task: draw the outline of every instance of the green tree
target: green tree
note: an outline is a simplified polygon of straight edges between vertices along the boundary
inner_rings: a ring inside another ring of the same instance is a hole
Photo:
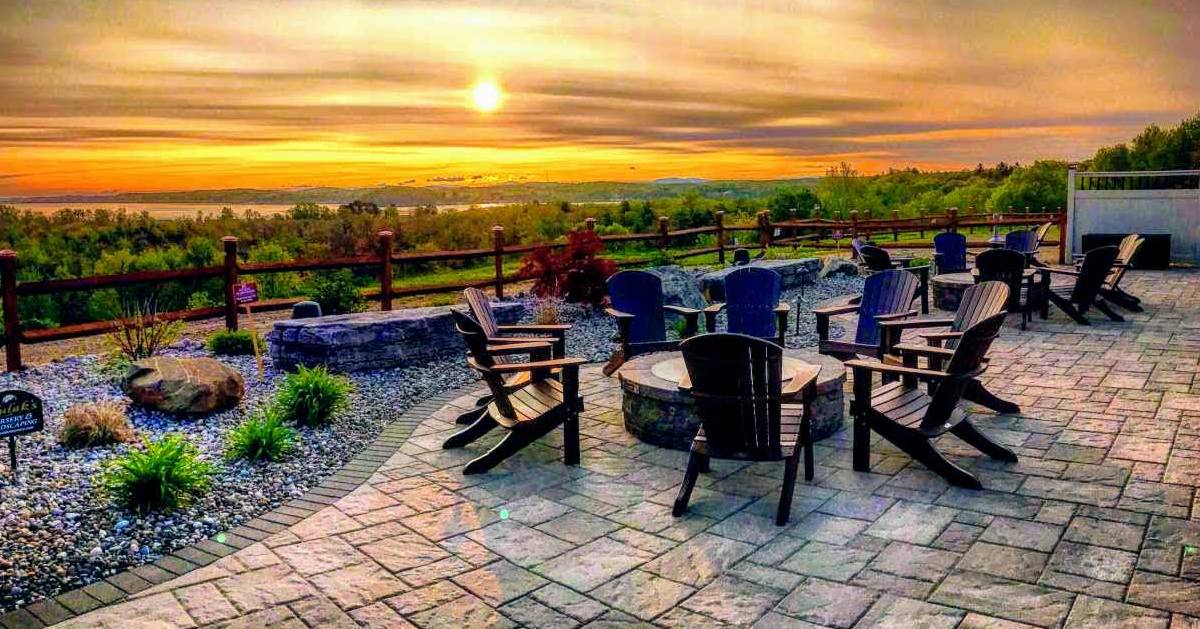
[[[993,191],[987,203],[988,210],[994,212],[1005,212],[1011,207],[1023,211],[1027,206],[1039,211],[1043,206],[1052,210],[1066,206],[1066,163],[1061,161],[1040,160],[1029,166],[1017,167],[1004,183]]]
[[[815,208],[820,205],[820,201],[816,194],[806,187],[780,187],[774,191],[767,201],[767,205],[772,221],[778,221],[787,220],[793,218],[805,219],[813,216]]]

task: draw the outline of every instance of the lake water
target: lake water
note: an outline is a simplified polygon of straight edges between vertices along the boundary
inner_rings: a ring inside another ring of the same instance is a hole
[[[10,205],[19,209],[51,214],[65,207],[76,209],[105,209],[113,211],[122,209],[129,213],[140,213],[145,211],[155,218],[166,219],[186,217],[195,217],[199,214],[210,215],[217,215],[226,207],[230,207],[238,215],[242,215],[248,210],[267,216],[286,213],[295,204],[249,204],[227,203],[122,203],[100,202],[64,203],[60,202],[46,203],[14,203],[0,202],[3,205]],[[438,206],[439,211],[460,211],[475,207],[490,207],[508,204],[492,203],[483,204],[443,205]],[[399,206],[401,215],[410,215],[416,206]],[[322,203],[332,209],[336,209],[340,203]]]

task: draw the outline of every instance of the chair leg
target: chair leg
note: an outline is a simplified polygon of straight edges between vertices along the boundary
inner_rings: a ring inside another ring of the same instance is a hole
[[[700,455],[693,452],[690,456],[684,478],[678,495],[673,505],[672,514],[675,517],[681,517],[686,510],[690,499],[690,495],[700,473]]]
[[[1056,306],[1076,322],[1081,325],[1090,325],[1090,323],[1084,315],[1078,310],[1067,300],[1054,294],[1049,294],[1049,301],[1053,302]]]
[[[1000,398],[986,389],[981,383],[976,380],[970,380],[962,394],[963,398],[967,400],[993,410],[1001,414],[1015,414],[1020,412],[1019,406],[1012,402]]]
[[[810,483],[813,479],[815,470],[814,451],[812,440],[810,436],[806,436],[803,448],[804,451],[805,481]]]
[[[948,459],[926,439],[915,439],[906,443],[895,443],[901,449],[952,484],[963,487],[974,489],[981,489],[982,485],[976,477]],[[967,423],[963,422],[958,425]]]
[[[996,459],[1009,462],[1017,462],[1018,458],[1016,454],[1009,449],[995,442],[979,431],[969,421],[965,420],[953,427],[950,432],[990,457]]]
[[[469,475],[483,473],[488,471],[509,457],[518,452],[539,436],[536,431],[528,430],[512,430],[502,440],[486,453],[468,463],[463,469],[463,475]]]
[[[464,425],[473,423],[476,421],[487,412],[488,405],[491,401],[490,395],[485,402],[478,405],[473,409],[460,414],[456,419],[456,424]]]
[[[1125,322],[1124,318],[1113,310],[1104,299],[1097,297],[1093,304],[1093,305],[1111,320],[1118,322]]]
[[[569,412],[563,424],[564,436],[564,464],[569,465],[578,465],[580,460],[579,425],[579,416],[578,412],[573,410]]]
[[[777,509],[776,526],[782,526],[786,525],[790,516],[791,505],[797,476],[800,452],[798,451],[791,456],[785,459],[785,472],[778,505]]]
[[[469,426],[449,437],[443,442],[442,449],[453,449],[462,447],[475,441],[495,428],[498,424],[486,411],[482,416],[478,418]]]
[[[858,417],[854,417],[853,450],[853,467],[855,471],[865,472],[869,471],[870,447],[870,428],[864,418]]]

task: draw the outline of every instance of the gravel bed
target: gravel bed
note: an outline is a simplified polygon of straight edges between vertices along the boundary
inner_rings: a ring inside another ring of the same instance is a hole
[[[228,530],[300,495],[348,461],[389,423],[423,397],[479,381],[457,356],[405,368],[350,374],[356,386],[349,409],[327,428],[301,428],[297,450],[281,463],[255,464],[222,461],[226,432],[271,398],[280,375],[268,365],[260,382],[252,357],[220,357],[244,375],[248,393],[239,408],[191,420],[131,406],[127,415],[140,436],[154,438],[170,432],[180,432],[197,445],[205,459],[221,464],[212,489],[195,503],[173,512],[137,515],[112,506],[95,492],[91,482],[104,460],[129,450],[127,445],[80,449],[63,448],[56,441],[63,411],[73,404],[111,399],[126,401],[115,375],[95,356],[80,356],[41,365],[16,374],[0,373],[0,389],[18,388],[36,393],[46,405],[46,430],[19,438],[19,476],[14,484],[4,463],[0,468],[0,611],[10,610],[101,579]],[[558,321],[574,325],[568,336],[568,354],[606,362],[615,347],[616,324],[599,309],[571,304],[556,304]],[[837,296],[861,291],[861,277],[836,277],[785,292],[784,299],[794,307],[787,340],[788,347],[815,346],[815,322],[809,312],[815,304]],[[197,342],[186,340],[166,354],[197,357],[208,354]],[[545,303],[518,295],[528,306],[525,321],[532,321],[536,307]],[[688,269],[697,276],[708,269]],[[796,316],[800,317],[800,332],[796,333]]]
[[[338,416],[330,428],[301,428],[297,450],[284,461],[259,465],[222,461],[225,433],[268,399],[276,388],[278,375],[268,365],[263,382],[259,382],[252,357],[219,358],[242,372],[248,388],[241,407],[192,420],[131,407],[128,415],[139,436],[154,437],[170,432],[182,433],[198,446],[205,458],[221,465],[211,490],[195,503],[174,512],[138,516],[103,501],[93,489],[92,479],[104,460],[129,449],[127,445],[74,450],[60,446],[55,439],[64,409],[73,404],[108,399],[125,400],[113,374],[106,374],[99,358],[85,355],[51,363],[16,374],[0,374],[0,389],[19,388],[38,394],[46,405],[46,431],[19,438],[19,476],[15,485],[7,473],[7,456],[0,470],[0,610],[9,610],[101,579],[229,529],[303,493],[346,462],[381,432],[382,428],[421,398],[478,380],[461,360],[448,360],[405,368],[351,374],[356,387],[349,410]],[[177,355],[207,355],[194,343],[167,353]]]

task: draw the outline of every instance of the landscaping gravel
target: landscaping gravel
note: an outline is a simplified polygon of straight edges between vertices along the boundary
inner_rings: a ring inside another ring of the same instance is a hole
[[[46,428],[42,433],[19,437],[19,474],[15,483],[0,467],[0,611],[9,610],[101,579],[215,535],[297,497],[348,461],[389,423],[423,397],[479,381],[459,355],[411,367],[350,374],[356,386],[349,408],[327,428],[301,428],[298,449],[281,463],[255,464],[223,461],[226,432],[271,398],[280,377],[269,365],[260,381],[252,357],[218,358],[242,372],[248,388],[241,407],[192,420],[131,407],[128,416],[139,436],[153,438],[172,432],[182,433],[196,445],[206,459],[221,464],[212,489],[195,503],[173,512],[138,515],[113,506],[95,491],[91,482],[104,461],[129,450],[128,444],[79,450],[62,447],[56,441],[63,411],[73,404],[111,399],[125,401],[115,374],[96,356],[71,357],[14,374],[0,374],[0,389],[20,388],[39,395],[46,406]],[[616,324],[600,310],[572,304],[557,304],[557,320],[575,325],[568,336],[568,354],[605,362],[615,347]],[[817,344],[811,308],[823,300],[861,290],[861,277],[836,277],[784,293],[793,310],[787,346],[803,347]],[[185,356],[209,355],[198,343],[186,340],[166,354]],[[525,320],[532,321],[541,302],[518,295],[529,306]],[[795,332],[795,316],[800,317],[800,333]],[[697,276],[707,269],[688,269]]]

